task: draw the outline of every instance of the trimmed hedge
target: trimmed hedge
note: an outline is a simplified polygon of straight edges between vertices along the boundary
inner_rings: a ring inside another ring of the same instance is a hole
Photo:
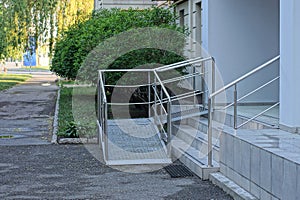
[[[72,26],[57,43],[54,50],[52,65],[50,69],[58,75],[70,79],[76,80],[79,70],[85,80],[90,80],[95,81],[97,78],[97,69],[110,68],[132,68],[150,63],[168,64],[183,60],[183,50],[185,43],[186,30],[176,25],[176,16],[169,10],[158,8],[150,8],[152,9],[140,10],[131,9],[127,10],[114,9],[108,10],[104,9],[95,12],[89,20]],[[115,82],[120,75],[114,77],[110,77],[111,83]],[[154,44],[158,41],[163,41],[163,44]],[[170,30],[169,35],[165,35],[166,30]],[[121,41],[125,37],[129,38],[125,41]],[[138,46],[141,42],[144,44]]]

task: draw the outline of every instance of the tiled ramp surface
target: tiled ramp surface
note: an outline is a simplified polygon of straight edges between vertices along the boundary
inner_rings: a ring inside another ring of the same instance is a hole
[[[166,148],[159,137],[157,128],[154,123],[152,119],[120,119],[116,120],[108,120],[108,153],[107,164],[112,165],[140,164],[158,164],[171,163],[171,159],[167,156]]]

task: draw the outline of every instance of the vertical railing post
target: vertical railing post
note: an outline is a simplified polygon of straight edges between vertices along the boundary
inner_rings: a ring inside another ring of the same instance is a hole
[[[237,129],[237,84],[235,84],[234,87],[234,129]]]
[[[98,77],[97,88],[97,96],[98,94],[97,100],[98,100],[97,104],[98,120],[100,125],[102,126],[101,114],[102,110],[101,111],[102,99],[102,94],[101,85],[101,81],[100,76],[103,74],[99,71]]]
[[[212,130],[213,132],[212,127],[212,110],[213,106],[212,104],[212,100],[210,97],[208,100],[208,151],[207,149],[208,157],[208,167],[212,167],[213,166],[212,163],[213,156],[212,153]]]
[[[97,131],[98,129],[97,140],[99,144],[102,142],[100,142],[102,138],[102,134],[99,134],[103,131],[101,129],[102,127],[101,122],[102,124],[101,113],[102,113],[101,106],[101,90],[100,86],[101,87],[100,79],[98,76],[97,87],[97,119],[99,124],[97,126]]]
[[[160,116],[164,115],[163,114],[163,90],[161,85],[160,96],[160,103],[161,101],[160,106]]]
[[[154,113],[155,113],[154,116],[154,120],[156,124],[157,116],[157,87],[156,80],[157,82],[156,77],[155,75],[154,78],[154,110],[155,108]]]
[[[215,75],[216,77],[215,66],[215,60],[212,56],[212,84],[211,93],[214,93],[216,89],[216,83],[215,79],[216,81]],[[212,109],[214,109],[215,103],[215,97],[212,97],[212,103],[211,101],[212,105]]]
[[[172,127],[172,118],[171,101],[169,101],[167,105],[168,114],[167,117],[167,151],[169,158],[171,155],[171,151],[172,151],[171,147],[171,143]]]
[[[108,162],[109,157],[108,159],[108,123],[107,125],[108,117],[108,112],[107,108],[108,110],[107,102],[105,102],[104,105],[105,114],[104,119],[104,133],[105,135],[104,140],[105,140],[104,144],[105,148],[105,157]]]
[[[150,119],[151,115],[151,78],[150,71],[148,71],[148,116]]]
[[[196,71],[195,67],[197,66],[192,66],[193,70],[192,69],[193,77],[193,89],[194,93],[197,93],[196,92],[196,74],[195,76]],[[195,94],[194,95],[194,105],[195,107],[197,100],[196,102],[197,99]]]
[[[206,63],[202,62],[201,71],[201,82],[202,98],[202,104],[205,108],[206,95],[207,95],[205,91],[206,90],[205,85],[205,64]]]
[[[104,118],[103,127],[104,142],[105,156],[107,162],[109,158],[108,157],[108,123],[107,125],[108,121],[108,104],[106,99],[104,102],[104,110],[103,108],[104,112],[103,115],[104,113],[103,120]],[[106,81],[105,79],[105,75],[103,72],[102,81],[103,79],[103,83],[102,83],[105,90]],[[104,94],[103,94],[104,96],[106,95]]]

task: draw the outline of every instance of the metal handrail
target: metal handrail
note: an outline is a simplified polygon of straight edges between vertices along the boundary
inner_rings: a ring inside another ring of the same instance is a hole
[[[156,69],[150,69],[144,68],[146,69],[139,69],[135,68],[133,69],[103,69],[98,71],[103,72],[151,72],[155,70]]]
[[[211,98],[222,92],[235,85],[243,80],[259,71],[268,66],[279,59],[280,57],[281,56],[276,56],[276,57],[272,59],[261,65],[253,70],[249,72],[237,79],[228,84],[215,92],[209,95],[209,98]]]
[[[196,58],[191,59],[187,60],[186,60],[179,62],[167,65],[166,65],[156,68],[156,70],[158,70],[166,68],[175,66],[191,62],[197,60],[202,59],[202,57],[198,57]]]
[[[195,91],[177,95],[173,96],[170,95],[165,85],[174,82],[191,78],[193,78],[193,88],[196,89],[196,76],[205,76],[204,63],[207,61],[212,60],[212,71],[214,71],[214,61],[212,57],[203,58],[201,57],[196,58],[160,67],[153,69],[107,69],[99,70],[99,94],[102,96],[99,96],[99,103],[101,107],[101,112],[99,109],[101,120],[101,128],[103,131],[103,138],[105,157],[107,161],[108,157],[108,117],[108,105],[117,105],[121,106],[126,105],[142,105],[149,104],[149,117],[151,117],[151,104],[155,104],[155,112],[155,116],[158,116],[158,111],[156,107],[156,104],[160,104],[161,108],[160,113],[167,117],[166,122],[159,119],[158,123],[162,126],[164,133],[166,133],[163,122],[167,124],[167,148],[169,156],[171,152],[171,141],[172,119],[172,104],[174,100],[177,100],[191,97],[196,95],[201,94],[207,91],[202,83],[202,87],[201,91]],[[144,102],[138,103],[109,103],[106,96],[105,87],[109,87],[113,87],[120,88],[141,87],[141,86],[149,88],[148,95],[148,100],[145,104]],[[148,73],[148,84],[126,85],[111,85],[105,84],[105,76],[103,76],[106,72],[110,73],[117,72],[135,72]],[[193,67],[193,73],[186,75],[182,75],[179,77],[171,78],[164,80],[161,79],[159,73],[183,67]],[[151,100],[150,95],[151,85],[155,91],[154,100],[155,101]],[[160,94],[157,93],[157,86],[160,86]],[[202,67],[201,72],[196,69],[198,66]],[[202,63],[199,66],[193,65],[197,63]],[[150,73],[154,73],[152,77]],[[167,104],[167,108],[165,108],[165,104]],[[214,80],[214,77],[211,79]],[[154,81],[152,79],[153,77]]]
[[[237,125],[237,129],[245,125],[251,121],[262,115],[272,109],[280,104],[280,102],[278,102],[268,108],[259,113],[253,117],[249,119],[243,123],[238,126]]]
[[[162,89],[166,95],[169,101],[170,102],[171,102],[171,98],[163,83],[157,73],[155,69],[153,72],[160,85],[162,88]]]
[[[267,86],[280,78],[280,76],[279,76],[275,77],[275,78],[271,80],[259,87],[250,92],[243,96],[238,99],[237,102],[238,102],[244,99],[258,91],[263,88]],[[219,108],[219,109],[224,110],[234,105],[234,102],[229,104],[223,108]]]
[[[178,68],[190,65],[201,62],[204,62],[209,60],[213,60],[213,58],[212,57],[204,58],[200,57],[202,58],[197,58],[192,61],[188,61],[187,63],[179,64],[180,65],[167,66],[169,65],[161,67],[155,69],[155,71],[160,72],[168,71],[169,70]]]
[[[212,115],[214,108],[213,108],[215,96],[223,92],[232,87],[234,87],[234,102],[224,107],[227,108],[233,105],[234,105],[234,128],[237,129],[243,126],[276,106],[279,105],[279,102],[276,103],[269,108],[261,112],[253,117],[249,119],[245,122],[238,126],[237,123],[237,102],[247,97],[268,85],[279,79],[279,77],[277,77],[259,87],[255,89],[249,93],[238,99],[237,96],[237,84],[238,84],[242,81],[247,78],[270,65],[276,61],[280,59],[280,55],[279,55],[257,67],[253,70],[249,72],[237,79],[228,84],[220,89],[216,91],[212,91],[208,98],[208,151],[208,167],[212,167],[212,119]]]
[[[101,85],[100,83],[101,90],[103,94],[104,102],[107,102],[106,93],[105,92],[104,83],[102,75],[102,71],[99,71],[99,78]]]

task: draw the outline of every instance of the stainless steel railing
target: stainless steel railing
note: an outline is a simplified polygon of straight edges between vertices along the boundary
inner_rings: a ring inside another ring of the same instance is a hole
[[[238,98],[238,92],[237,88],[239,83],[240,83],[247,78],[255,74],[261,70],[269,66],[276,61],[280,60],[280,56],[277,56],[272,59],[259,66],[253,70],[249,72],[232,82],[214,92],[214,90],[208,97],[208,167],[212,167],[212,140],[213,134],[212,136],[213,126],[212,126],[214,107],[214,101],[216,96],[221,93],[226,91],[230,88],[234,87],[234,91],[233,93],[234,99],[233,103],[231,103],[219,109],[226,109],[232,106],[234,107],[234,129],[237,129],[245,125],[251,121],[252,121],[266,112],[279,105],[279,102],[277,102],[272,105],[268,108],[254,116],[249,119],[243,123],[239,125],[237,123],[238,114],[237,112],[238,102],[244,99],[254,93],[269,85],[279,79],[279,76],[276,77],[262,85],[256,88],[242,97]]]
[[[105,154],[105,159],[108,160],[108,111],[108,106],[118,105],[119,106],[148,104],[148,116],[151,117],[151,105],[154,105],[154,116],[160,120],[158,122],[161,127],[163,132],[167,134],[167,149],[169,156],[171,153],[171,143],[172,121],[172,103],[178,100],[191,97],[201,94],[208,96],[208,91],[203,80],[207,73],[204,68],[206,62],[211,61],[213,66],[212,68],[214,72],[214,61],[212,57],[204,58],[198,58],[192,59],[156,68],[157,69],[111,69],[99,70],[98,85],[98,118],[101,134],[100,138],[104,146],[103,150]],[[128,103],[107,102],[105,87],[125,88],[136,87],[148,87],[148,102],[136,103],[138,102]],[[105,73],[113,73],[115,72],[134,72],[147,73],[147,83],[136,85],[135,84],[129,85],[112,85],[106,84],[105,77]],[[202,78],[200,91],[195,91],[172,95],[168,91],[166,84],[171,84],[178,81],[192,79],[193,89],[195,89],[197,76]],[[187,67],[192,67],[193,71],[189,74],[185,74],[175,77],[164,79],[163,80],[160,73],[168,73],[168,71]],[[150,99],[151,87],[154,91],[154,100]],[[166,123],[159,118],[163,115],[167,117]],[[157,107],[159,106],[161,111],[157,113]],[[164,124],[167,124],[167,130],[164,130]],[[214,74],[211,79],[214,81]],[[196,69],[200,66],[201,70]],[[156,90],[159,86],[160,91]],[[204,98],[202,101],[205,102]]]

